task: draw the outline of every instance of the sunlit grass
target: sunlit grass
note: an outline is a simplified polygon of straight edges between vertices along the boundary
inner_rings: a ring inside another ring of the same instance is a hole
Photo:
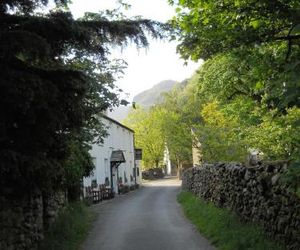
[[[259,226],[247,223],[243,223],[234,215],[228,210],[216,207],[211,203],[207,203],[192,194],[188,192],[181,192],[178,196],[178,201],[182,206],[185,214],[197,228],[201,234],[207,237],[218,249],[227,250],[280,250],[284,249],[267,238]]]

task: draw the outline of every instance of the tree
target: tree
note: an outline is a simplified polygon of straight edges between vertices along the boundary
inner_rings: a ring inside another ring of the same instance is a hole
[[[300,41],[299,2],[291,0],[285,1],[258,1],[246,0],[232,1],[220,1],[184,0],[176,3],[177,7],[177,16],[173,18],[173,23],[179,30],[178,37],[180,42],[178,49],[182,56],[186,59],[190,57],[196,60],[200,58],[211,59],[211,63],[204,64],[210,70],[202,70],[204,77],[213,74],[210,79],[215,78],[213,86],[221,89],[222,93],[226,93],[229,99],[239,95],[249,96],[259,102],[264,101],[270,109],[278,108],[278,110],[284,113],[285,108],[290,108],[295,105],[299,107],[300,103],[298,98],[300,90],[299,79],[300,65],[298,61],[300,53]],[[174,1],[168,1],[174,5]],[[221,80],[221,76],[227,78]]]
[[[292,0],[259,1],[249,0],[231,0],[227,1],[219,0],[186,0],[178,1],[168,0],[172,5],[176,5],[177,16],[171,21],[178,30],[177,37],[180,43],[177,48],[183,58],[197,60],[201,58],[207,60],[200,71],[197,83],[198,87],[197,96],[200,101],[200,122],[196,125],[203,144],[212,152],[217,152],[235,147],[230,143],[240,138],[241,145],[262,150],[265,158],[274,160],[283,159],[289,162],[289,179],[294,187],[299,187],[299,125],[300,118],[299,114],[300,72],[299,56],[300,52],[300,25],[299,16],[300,2]],[[223,118],[226,125],[226,132],[219,130],[220,126],[219,122],[210,123],[218,112]],[[216,154],[205,154],[213,161],[219,158]],[[216,140],[220,135],[227,140]],[[228,135],[235,140],[229,140]],[[213,103],[219,104],[214,107]],[[233,123],[229,121],[237,121]]]
[[[287,109],[287,114],[283,115],[275,115],[276,111],[277,110],[273,110],[273,112],[267,112],[262,115],[262,119],[261,123],[257,126],[253,126],[248,128],[247,137],[251,145],[261,150],[265,155],[266,159],[277,160],[287,160],[290,162],[299,161],[299,152],[300,146],[299,142],[300,138],[299,135],[300,123],[299,125],[300,117],[300,109],[295,107]]]
[[[201,143],[200,151],[204,161],[208,162],[227,161],[237,161],[241,162],[245,161],[247,153],[247,144],[243,139],[242,132],[242,128],[240,125],[239,120],[235,117],[231,117],[225,114],[216,101],[214,101],[204,105],[201,111],[201,115],[203,120],[204,121],[197,125],[196,124],[194,132],[198,139]]]
[[[199,84],[199,91],[209,99],[217,98],[220,102],[229,102],[238,97],[250,98],[260,105],[267,105],[269,109],[277,108],[282,111],[289,107],[300,106],[299,100],[297,96],[300,91],[300,85],[298,80],[300,69],[296,61],[299,55],[300,50],[294,50],[291,57],[294,63],[289,63],[285,62],[285,48],[278,46],[266,46],[268,45],[254,48],[247,48],[236,50],[230,52],[217,55],[205,62],[198,76]]]
[[[294,46],[299,47],[300,43],[299,1],[289,0],[273,0],[275,1],[263,0],[258,1],[252,0],[231,0],[227,1],[219,0],[184,0],[178,1],[168,0],[172,5],[176,5],[177,16],[173,19],[173,23],[179,30],[178,34],[180,41],[178,48],[179,51],[184,58],[191,58],[196,60],[200,58],[207,59],[219,53],[228,52],[235,48],[254,46],[265,43],[286,43],[286,53],[287,58]]]
[[[264,148],[267,157],[274,158],[281,158],[286,149],[290,152],[285,154],[285,158],[294,158],[294,150],[291,150],[294,138],[287,141],[282,138],[278,142],[277,154],[270,145],[272,136],[278,140],[286,130],[285,126],[297,128],[297,119],[293,120],[289,117],[297,117],[296,113],[300,105],[298,96],[300,91],[299,78],[300,66],[298,60],[300,54],[299,11],[299,2],[291,0],[287,1],[254,1],[250,0],[228,1],[220,1],[184,0],[176,3],[177,7],[177,16],[173,19],[173,23],[180,31],[178,35],[180,43],[178,49],[183,57],[195,59],[203,58],[207,60],[198,74],[198,97],[201,101],[200,128],[207,127],[209,117],[213,117],[211,112],[203,112],[216,101],[219,107],[214,112],[220,112],[226,121],[236,120],[238,122],[241,139],[251,142],[248,147]],[[286,119],[287,123],[283,126],[282,119]],[[176,5],[174,1],[169,1],[172,5]],[[272,131],[272,135],[268,136],[262,134],[266,135]],[[217,128],[213,126],[213,131]]]
[[[152,107],[148,110],[144,110],[140,108],[131,111],[125,122],[126,123],[135,130],[135,135],[137,146],[143,148],[143,161],[146,168],[151,168],[154,164],[157,168],[163,159],[163,157],[167,146],[171,160],[177,164],[178,172],[179,174],[182,169],[182,164],[185,162],[191,163],[191,150],[192,148],[191,133],[190,127],[184,122],[184,117],[180,108],[184,106],[177,101],[182,99],[178,97],[179,90],[174,89],[171,93],[166,93],[163,97],[163,102]]]
[[[1,192],[6,187],[13,187],[15,191],[22,192],[36,188],[48,191],[62,188],[70,176],[70,163],[79,150],[85,164],[76,178],[81,178],[81,173],[88,174],[91,166],[87,156],[88,145],[93,142],[95,137],[99,143],[105,134],[104,128],[98,118],[100,112],[112,106],[120,103],[118,96],[114,91],[115,73],[122,69],[122,65],[118,64],[112,65],[107,58],[111,46],[126,46],[129,42],[133,42],[139,46],[147,46],[146,32],[156,38],[162,38],[164,28],[162,24],[148,20],[139,19],[129,20],[117,15],[106,16],[104,12],[96,14],[89,13],[79,20],[75,20],[67,10],[68,0],[56,0],[56,9],[44,14],[38,13],[37,9],[42,6],[47,6],[48,1],[40,0],[31,1],[27,0],[18,0],[0,2],[0,98],[1,102],[0,135],[0,167]],[[75,158],[74,165],[79,160]]]
[[[283,91],[276,90],[276,85],[273,81],[283,76],[274,69],[267,71],[273,76],[271,80],[266,72],[271,62],[266,59],[274,54],[262,53],[262,47],[261,56],[254,53],[245,54],[243,58],[235,53],[221,54],[210,59],[203,65],[195,77],[198,81],[189,84],[197,86],[197,97],[199,105],[193,104],[195,108],[190,107],[191,112],[197,117],[196,122],[191,121],[195,134],[202,145],[201,150],[205,161],[245,161],[249,149],[254,148],[263,151],[265,160],[281,160],[296,161],[299,148],[299,136],[296,132],[299,128],[299,108],[294,104],[297,104],[297,98],[288,99],[285,95],[288,87],[283,88]],[[297,93],[297,89],[291,86],[289,91]],[[172,99],[180,99],[181,93]],[[191,100],[195,93],[190,93]]]
[[[139,107],[131,111],[128,116],[125,120],[124,123],[131,127],[135,132],[136,146],[143,149],[143,168],[147,169],[155,167],[158,168],[163,159],[164,152],[165,146],[165,141],[161,130],[160,119],[158,119],[157,112],[156,114],[155,109],[145,110]]]
[[[180,177],[182,171],[182,167],[183,163],[191,163],[192,159],[192,142],[191,127],[188,116],[186,108],[188,106],[185,97],[186,97],[183,93],[183,89],[174,87],[169,93],[164,93],[164,100],[161,104],[157,105],[156,109],[159,115],[161,122],[161,129],[165,139],[166,145],[170,153],[170,157],[172,161],[176,163],[177,167],[177,175]]]

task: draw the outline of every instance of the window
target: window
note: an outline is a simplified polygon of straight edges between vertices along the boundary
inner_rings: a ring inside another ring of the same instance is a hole
[[[97,188],[97,180],[95,179],[94,178],[91,182],[91,187],[93,188]]]
[[[109,172],[109,163],[107,158],[105,158],[104,161],[104,167],[105,175],[108,176]]]
[[[127,183],[128,182],[125,170],[124,172],[124,182]]]

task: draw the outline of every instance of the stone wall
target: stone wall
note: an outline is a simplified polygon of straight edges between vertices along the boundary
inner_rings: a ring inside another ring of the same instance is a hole
[[[0,250],[33,250],[37,248],[37,243],[43,238],[45,230],[49,227],[56,217],[60,208],[64,205],[65,200],[63,193],[58,193],[54,195],[43,195],[40,191],[36,190],[27,194],[19,195],[14,195],[13,191],[9,196],[8,193],[4,196],[0,196]]]
[[[281,175],[285,168],[284,164],[274,165],[270,164],[247,167],[236,163],[225,164],[220,163],[216,164],[206,164],[186,170],[183,175],[183,181],[182,183],[183,189],[188,190],[208,201],[212,202],[218,206],[229,208],[237,214],[245,221],[250,221],[262,225],[269,237],[276,239],[286,245],[288,249],[300,249],[300,199],[292,193],[290,193],[280,180]]]

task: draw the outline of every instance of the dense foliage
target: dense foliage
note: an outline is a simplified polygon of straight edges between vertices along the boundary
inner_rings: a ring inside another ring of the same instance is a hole
[[[195,60],[206,59],[205,63],[189,82],[189,88],[195,90],[189,93],[183,91],[178,98],[191,100],[186,105],[191,112],[181,114],[193,128],[195,140],[201,143],[202,161],[246,161],[248,151],[260,152],[265,160],[286,160],[290,166],[287,176],[294,187],[298,186],[300,169],[299,163],[300,117],[300,66],[299,62],[300,50],[300,1],[289,0],[263,1],[241,0],[216,1],[210,0],[190,0],[174,1],[170,0],[171,5],[176,5],[177,16],[171,21],[178,30],[177,36],[180,42],[178,49],[184,59],[191,58]]]
[[[32,189],[37,187],[47,191],[81,180],[81,176],[89,173],[93,167],[87,152],[89,148],[89,144],[95,141],[99,143],[105,134],[105,130],[98,118],[100,112],[112,106],[120,103],[114,84],[116,74],[122,70],[124,65],[121,61],[111,62],[107,58],[111,46],[125,46],[130,42],[134,42],[139,47],[148,45],[145,31],[155,38],[161,38],[163,34],[163,25],[152,21],[139,19],[129,20],[113,12],[106,16],[104,12],[96,13],[87,13],[83,18],[75,20],[67,10],[68,1],[56,0],[56,8],[46,13],[37,13],[41,8],[48,6],[48,1],[40,0],[31,1],[27,0],[15,0],[13,1],[1,1],[0,6],[0,108],[1,112],[0,127],[0,168],[1,192],[6,187],[13,187],[19,190]]]
[[[181,170],[183,163],[191,163],[191,152],[192,140],[190,127],[186,124],[180,111],[184,104],[176,101],[180,89],[174,89],[173,91],[164,95],[163,102],[149,109],[149,110],[140,108],[134,109],[130,112],[125,122],[135,130],[136,146],[143,148],[143,165],[144,169],[156,167],[162,167],[164,163],[163,160],[167,152],[169,152],[169,156],[173,163],[176,164],[178,171],[178,175]]]
[[[124,123],[134,129],[135,133],[135,139],[136,147],[142,148],[143,152],[143,169],[156,168],[161,166],[163,158],[165,148],[165,144],[161,128],[161,121],[158,114],[156,109],[145,110],[140,107],[136,107],[136,109],[133,109],[125,120]]]
[[[233,161],[248,162],[249,154],[260,152],[260,158],[266,160],[284,160],[290,165],[285,178],[295,190],[299,185],[300,107],[300,69],[299,58],[300,54],[299,3],[295,1],[194,1],[178,1],[177,15],[171,22],[179,29],[178,36],[180,42],[178,49],[183,58],[207,59],[200,69],[192,77],[184,89],[177,89],[166,95],[163,103],[155,106],[152,110],[157,110],[163,118],[160,123],[162,134],[166,144],[170,150],[173,162],[177,159],[190,161],[191,144],[199,148],[201,161],[209,162],[222,161]]]
[[[178,13],[173,22],[180,30],[179,34],[180,40],[179,50],[183,57],[197,59],[200,57],[206,59],[220,53],[226,52],[236,48],[259,46],[264,43],[270,43],[280,41],[287,41],[289,50],[295,45],[299,45],[300,39],[300,25],[299,21],[300,13],[300,3],[296,0],[276,0],[272,1],[266,0],[225,0],[183,0],[177,1],[169,0],[170,4],[177,5],[176,11]]]

